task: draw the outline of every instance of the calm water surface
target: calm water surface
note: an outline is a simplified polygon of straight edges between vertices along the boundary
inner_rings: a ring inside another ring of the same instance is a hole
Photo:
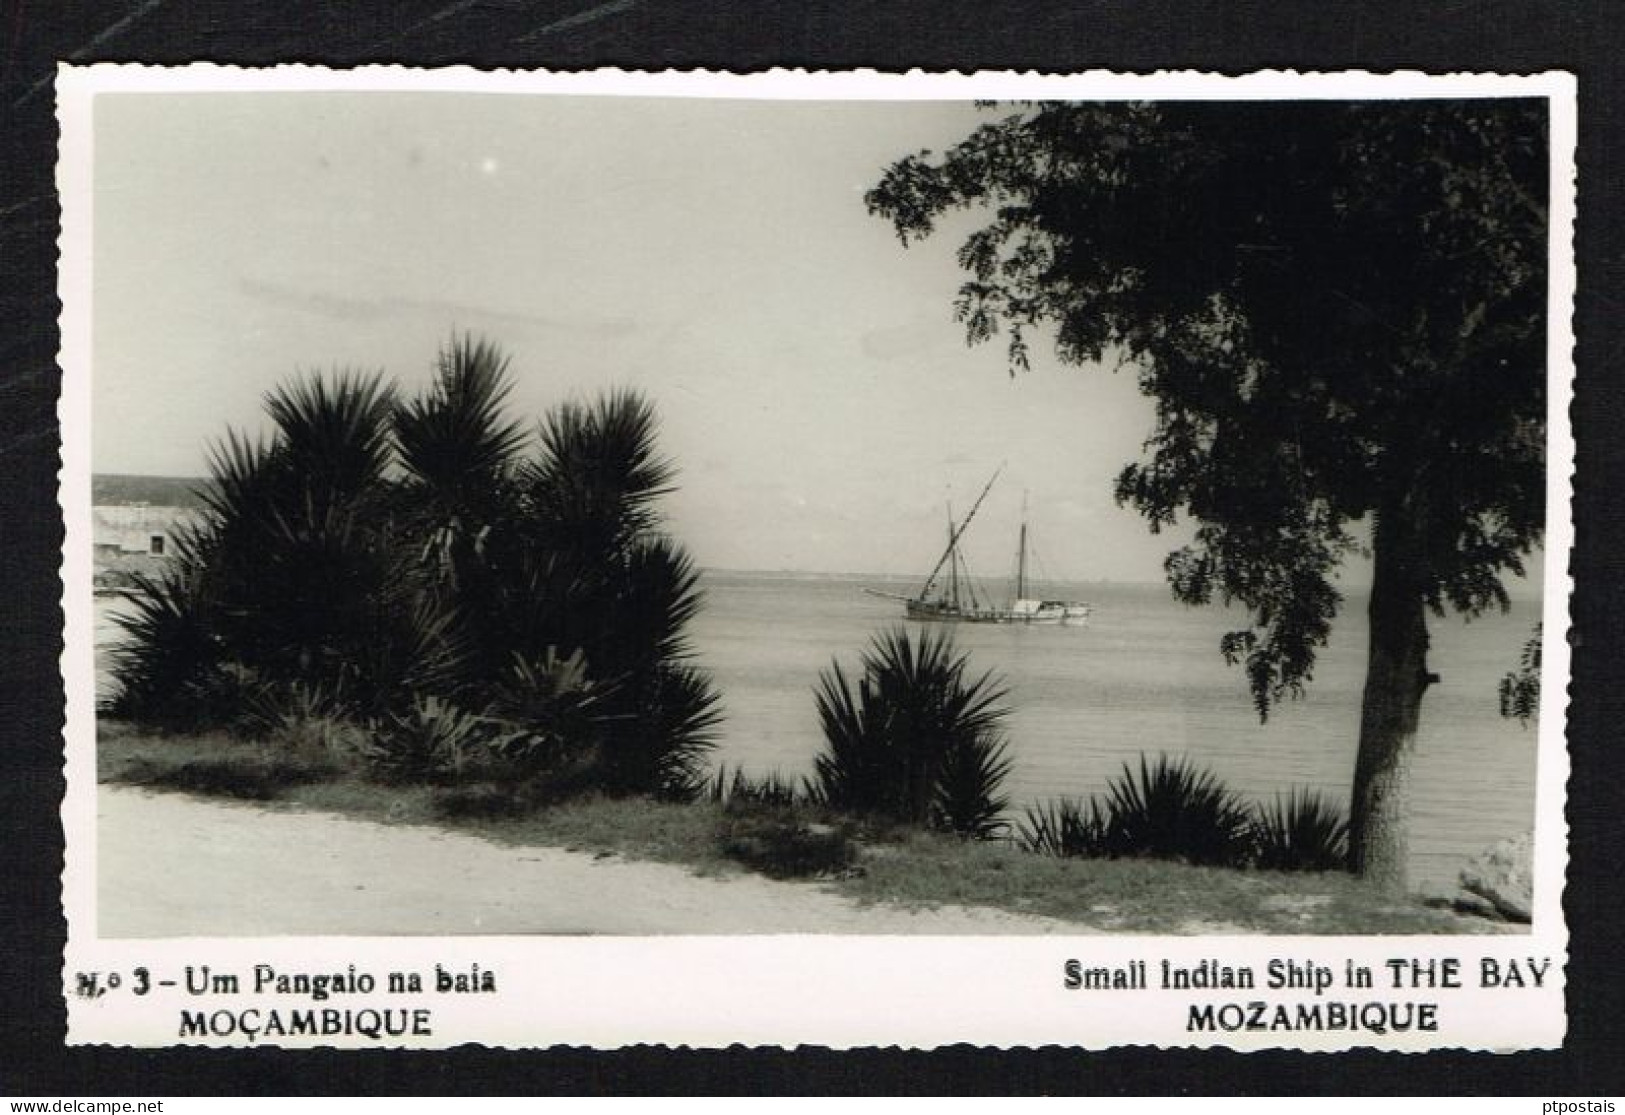
[[[1014,767],[1007,785],[1015,811],[1056,797],[1092,794],[1143,752],[1185,755],[1208,766],[1245,797],[1267,800],[1298,785],[1346,797],[1353,773],[1365,650],[1364,600],[1348,601],[1304,699],[1283,704],[1260,725],[1239,670],[1226,667],[1217,649],[1219,637],[1241,617],[1217,608],[1185,608],[1161,585],[1050,585],[1046,594],[1091,600],[1097,608],[1088,628],[957,625],[952,632],[976,669],[1000,672],[1010,688],[1007,730]],[[757,774],[807,775],[822,744],[812,694],[819,674],[837,657],[851,675],[871,636],[901,622],[901,604],[865,595],[861,588],[912,589],[878,580],[710,572],[705,575],[706,604],[691,630],[698,659],[718,683],[726,715],[715,760]],[[1444,680],[1427,695],[1414,769],[1412,855],[1417,884],[1446,884],[1467,856],[1532,826],[1537,733],[1498,716],[1498,679],[1511,668],[1538,615],[1535,601],[1517,601],[1507,615],[1433,621],[1432,667]],[[117,636],[106,600],[97,600],[98,667],[106,669],[105,645]]]

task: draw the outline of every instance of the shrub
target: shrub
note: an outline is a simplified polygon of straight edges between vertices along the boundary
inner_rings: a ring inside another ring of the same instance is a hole
[[[857,848],[844,826],[810,820],[803,809],[739,800],[726,805],[717,838],[723,854],[775,879],[827,876],[851,870],[857,858]]]
[[[1214,775],[1187,762],[1159,756],[1153,766],[1142,755],[1137,772],[1129,766],[1109,786],[1106,798],[1060,799],[1027,810],[1016,831],[1016,842],[1024,851],[1061,857],[1146,857],[1172,859],[1202,865],[1309,871],[1340,870],[1347,865],[1347,825],[1340,807],[1315,792],[1297,790],[1269,805],[1247,809]]]
[[[256,801],[271,801],[293,786],[322,781],[332,777],[334,770],[330,763],[294,752],[273,751],[268,747],[258,747],[250,751],[231,749],[205,759],[191,759],[178,763],[164,763],[145,758],[132,759],[122,780],[136,784],[194,793]]]
[[[877,637],[862,659],[863,672],[853,687],[837,661],[821,676],[814,695],[827,749],[816,758],[815,792],[818,799],[834,809],[945,829],[973,836],[990,835],[1006,802],[999,789],[1009,769],[999,725],[1007,712],[1000,703],[1006,692],[990,673],[967,679],[968,656],[955,652],[949,633],[923,633],[916,642],[907,631],[895,630]]]
[[[712,729],[719,720],[718,697],[705,673],[684,663],[663,663],[645,675],[622,683],[625,699],[617,702],[619,708],[607,718],[598,783],[608,793],[650,793],[671,801],[691,801],[702,794],[707,778],[707,759],[715,744]]]
[[[1059,857],[1103,857],[1109,854],[1108,840],[1109,817],[1096,798],[1083,799],[1058,799],[1045,806],[1029,808],[1017,829],[1016,840],[1019,847],[1026,851]]]
[[[1172,859],[1200,865],[1238,865],[1248,860],[1252,827],[1249,809],[1209,771],[1198,768],[1185,759],[1171,760],[1164,754],[1151,766],[1142,754],[1137,773],[1125,763],[1123,774],[1108,785],[1108,823],[1106,843],[1110,855]]]
[[[387,680],[366,668],[393,640],[383,637],[403,602],[397,594],[411,582],[409,555],[391,544],[389,529],[389,417],[395,399],[379,375],[342,374],[305,376],[271,391],[265,403],[276,431],[268,445],[230,435],[211,452],[212,483],[202,491],[210,513],[198,540],[199,584],[212,634],[223,657],[274,683],[305,682],[342,690],[368,714],[380,711],[394,696]]]
[[[1294,871],[1325,871],[1346,869],[1348,865],[1348,830],[1344,812],[1337,804],[1315,792],[1295,790],[1285,798],[1277,796],[1272,805],[1257,807],[1254,818],[1255,863],[1261,869]]]
[[[655,502],[670,490],[674,468],[655,452],[656,419],[651,405],[633,392],[612,392],[590,405],[569,402],[544,417],[538,456],[515,465],[505,485],[508,500],[499,518],[462,549],[457,598],[476,649],[471,681],[476,687],[501,677],[492,700],[527,737],[514,750],[526,753],[525,769],[568,768],[586,786],[617,794],[649,793],[674,798],[690,798],[700,791],[719,713],[710,679],[693,665],[685,631],[701,604],[697,571],[679,544],[659,533]],[[541,674],[530,680],[515,676],[513,662],[527,663]]]
[[[804,785],[800,786],[776,771],[758,779],[748,777],[742,768],[734,768],[731,780],[724,764],[707,784],[705,794],[712,802],[730,805],[750,803],[772,806],[790,807],[808,801],[809,797]]]
[[[172,571],[138,583],[109,709],[142,722],[181,727],[230,726],[256,695],[239,682],[280,694],[296,683],[344,694],[349,718],[382,726],[402,772],[442,778],[468,756],[459,741],[466,728],[449,710],[502,706],[514,729],[507,751],[519,779],[555,768],[604,791],[688,797],[699,791],[718,713],[710,680],[692,665],[684,630],[699,608],[698,573],[680,546],[662,533],[655,503],[672,489],[673,465],[657,454],[653,406],[634,392],[612,392],[591,403],[569,402],[543,416],[538,439],[502,413],[511,385],[504,357],[487,343],[459,337],[440,353],[435,382],[413,399],[400,401],[379,375],[313,375],[277,389],[265,401],[275,429],[266,442],[229,432],[212,448],[204,521],[181,537]]]
[[[221,680],[219,656],[195,581],[196,573],[182,553],[171,568],[152,578],[140,573],[132,574],[133,589],[115,621],[124,631],[124,638],[111,654],[114,690],[105,707],[111,715],[169,729],[195,729],[230,714],[205,694]]]
[[[466,711],[433,695],[417,695],[403,712],[386,715],[375,729],[368,756],[375,765],[391,777],[402,781],[457,782],[488,753],[493,727],[485,717]]]
[[[490,713],[499,727],[492,745],[523,777],[544,773],[581,757],[595,748],[601,719],[599,705],[608,688],[590,679],[584,654],[579,650],[562,657],[552,645],[534,662],[515,653],[507,671],[494,690]]]
[[[931,815],[932,827],[971,839],[995,839],[1008,833],[1010,825],[1001,818],[1009,803],[1008,797],[999,791],[1011,768],[1003,739],[990,731],[955,736],[943,753]]]
[[[223,672],[233,679],[241,700],[234,726],[246,736],[263,740],[270,753],[288,756],[334,771],[354,768],[370,747],[367,732],[355,722],[353,708],[340,692],[318,684],[295,683],[279,686],[255,681],[246,669],[234,668]]]

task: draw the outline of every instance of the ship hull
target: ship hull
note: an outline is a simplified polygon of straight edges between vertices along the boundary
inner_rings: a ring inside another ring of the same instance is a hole
[[[970,623],[1013,625],[1087,626],[1092,606],[1081,602],[1017,600],[1016,605],[1009,609],[956,606],[952,603],[917,599],[905,600],[906,617],[910,619],[925,622]]]

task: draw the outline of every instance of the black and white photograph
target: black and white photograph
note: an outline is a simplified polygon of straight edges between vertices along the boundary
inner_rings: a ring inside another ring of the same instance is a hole
[[[967,967],[973,990],[897,1025],[905,1046],[961,1040],[1316,1048],[1546,1048],[1562,1040],[1572,361],[1573,83],[1562,76],[1433,78],[1350,75],[1048,79],[987,76],[502,74],[97,66],[63,71],[62,254],[69,968],[70,1031],[114,1044],[581,1044],[887,1039],[870,1003]],[[703,1009],[603,1007],[620,980],[715,991]],[[141,1016],[138,980],[166,988],[168,1013]],[[792,977],[806,1012],[763,991]],[[306,1028],[337,1007],[344,1033]],[[531,1003],[537,980],[574,991]]]

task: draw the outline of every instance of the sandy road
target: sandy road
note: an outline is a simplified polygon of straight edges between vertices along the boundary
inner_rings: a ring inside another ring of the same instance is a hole
[[[101,937],[349,935],[570,934],[1036,934],[1090,931],[1061,921],[978,908],[948,907],[927,911],[861,906],[818,886],[747,876],[707,879],[670,865],[625,861],[558,849],[508,846],[429,827],[379,824],[331,814],[277,809],[104,784],[98,790],[98,897]]]

